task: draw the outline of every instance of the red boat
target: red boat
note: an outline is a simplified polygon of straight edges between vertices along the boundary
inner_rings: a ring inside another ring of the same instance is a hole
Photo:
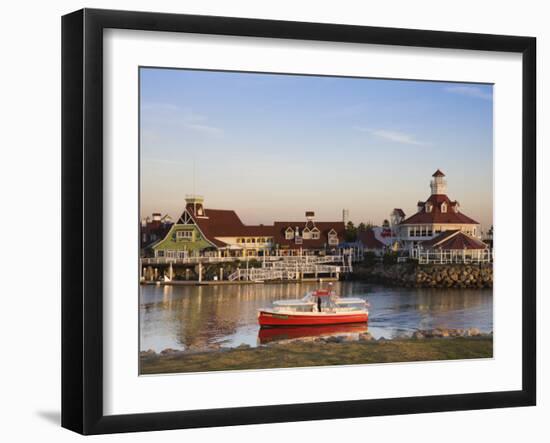
[[[309,293],[302,300],[283,300],[274,302],[272,309],[260,309],[258,313],[258,320],[260,327],[281,327],[331,325],[361,323],[367,323],[368,317],[367,302],[359,298],[340,298],[330,289],[322,289]]]

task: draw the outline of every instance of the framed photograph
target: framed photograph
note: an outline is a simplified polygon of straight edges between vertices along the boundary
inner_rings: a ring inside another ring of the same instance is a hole
[[[62,426],[83,434],[93,434],[535,405],[536,400],[535,273],[536,253],[535,38],[236,18],[83,9],[62,18],[62,220]]]

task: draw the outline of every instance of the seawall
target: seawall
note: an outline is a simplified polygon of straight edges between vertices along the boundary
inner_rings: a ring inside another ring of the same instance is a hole
[[[474,265],[461,264],[421,265],[414,263],[399,263],[401,264],[367,266],[359,265],[354,267],[354,271],[350,278],[352,279],[397,286],[424,288],[493,288],[493,269],[492,264]]]

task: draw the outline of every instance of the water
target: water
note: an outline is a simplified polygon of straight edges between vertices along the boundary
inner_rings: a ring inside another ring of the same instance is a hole
[[[367,330],[367,326],[347,326],[260,330],[257,324],[257,308],[270,307],[272,300],[301,298],[306,292],[319,288],[319,283],[197,286],[141,286],[140,303],[140,350],[152,349],[157,352],[167,348],[186,350],[192,349],[197,350],[218,347],[235,347],[243,343],[253,346],[271,341],[306,336],[356,334]],[[333,287],[339,295],[365,298],[370,302],[368,330],[374,337],[393,338],[410,334],[417,329],[450,328],[464,328],[475,327],[484,332],[492,331],[493,307],[492,289],[423,289],[393,288],[357,282],[336,282]]]

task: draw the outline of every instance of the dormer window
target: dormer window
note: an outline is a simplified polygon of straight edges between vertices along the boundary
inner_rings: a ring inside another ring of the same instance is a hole
[[[426,211],[427,213],[431,213],[433,208],[433,205],[431,203],[427,203],[425,206]]]
[[[447,206],[446,202],[443,202],[441,205],[441,211],[442,213],[446,213],[447,211]]]
[[[290,227],[288,227],[285,232],[285,238],[286,240],[290,240],[294,239],[294,232],[292,228]]]
[[[312,237],[312,235],[310,229],[307,227],[303,229],[302,234],[303,239],[311,239]]]
[[[314,227],[311,231],[311,238],[314,239],[320,239],[320,232],[318,228]]]
[[[186,231],[178,231],[176,232],[176,236],[177,240],[184,240],[188,241],[192,240],[193,236],[193,231],[189,230],[184,230]]]
[[[338,239],[336,231],[333,229],[331,229],[328,234],[328,241],[329,245],[337,245],[338,243]]]

